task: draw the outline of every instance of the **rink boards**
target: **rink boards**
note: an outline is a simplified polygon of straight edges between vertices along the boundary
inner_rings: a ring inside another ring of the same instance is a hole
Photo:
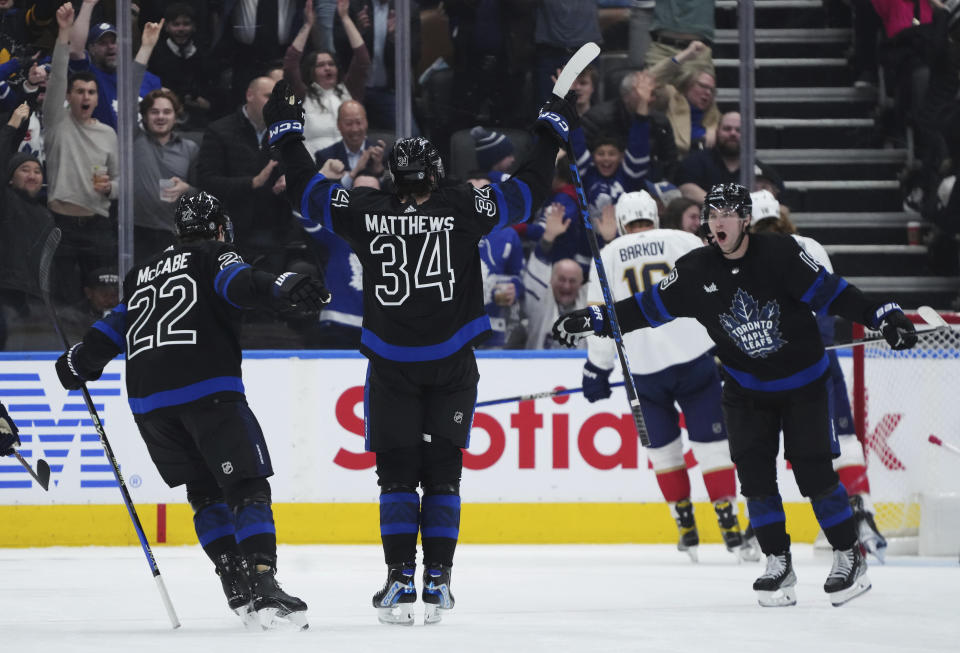
[[[477,409],[469,448],[464,457],[462,541],[476,543],[675,542],[676,531],[634,431],[623,389],[616,389],[612,398],[591,405],[578,395]],[[363,451],[363,385],[368,361],[354,353],[299,351],[295,352],[247,352],[243,368],[247,397],[265,432],[276,473],[271,480],[280,543],[378,543],[378,499],[373,454]],[[0,362],[0,397],[21,429],[22,453],[29,462],[44,456],[53,470],[49,492],[43,492],[14,460],[0,459],[0,546],[131,544],[137,542],[111,471],[79,393],[64,391],[57,381],[51,353],[4,354]],[[169,489],[158,476],[140,439],[126,401],[123,360],[115,360],[90,388],[150,541],[177,544],[196,542],[183,488]],[[480,401],[580,385],[583,352],[480,352]],[[802,500],[782,458],[779,477],[788,515],[788,529],[795,541],[812,541],[818,531],[809,504]],[[719,542],[719,535],[695,459],[686,451],[702,540]]]

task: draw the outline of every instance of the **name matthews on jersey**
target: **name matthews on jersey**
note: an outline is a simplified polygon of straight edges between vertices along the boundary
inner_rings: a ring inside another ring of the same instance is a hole
[[[142,268],[138,271],[137,278],[137,286],[152,281],[159,275],[178,271],[187,267],[189,258],[191,254],[189,251],[159,260],[155,265]]]
[[[663,256],[665,249],[664,241],[651,241],[638,243],[628,246],[619,247],[620,261],[625,262],[631,259],[646,256]]]
[[[368,232],[383,234],[392,234],[404,236],[416,235],[431,232],[450,231],[454,229],[454,216],[396,215],[382,215],[365,213],[365,227]]]

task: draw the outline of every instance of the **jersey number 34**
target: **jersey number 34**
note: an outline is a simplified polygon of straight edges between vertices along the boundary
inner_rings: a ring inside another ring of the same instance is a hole
[[[450,301],[453,297],[455,277],[450,258],[450,235],[448,231],[427,232],[417,257],[417,261],[411,278],[407,248],[409,243],[396,235],[382,234],[373,239],[370,244],[370,253],[378,257],[381,266],[380,275],[383,282],[375,285],[374,292],[379,302],[386,306],[400,306],[410,297],[412,289],[424,289],[436,287],[439,291],[441,301]]]

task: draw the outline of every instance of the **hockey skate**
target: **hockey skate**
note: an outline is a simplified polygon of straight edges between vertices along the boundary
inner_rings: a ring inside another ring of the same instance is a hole
[[[228,552],[220,555],[215,564],[216,573],[220,578],[223,590],[228,602],[229,607],[239,616],[247,629],[260,629],[259,621],[253,607],[252,596],[247,561],[240,556]]]
[[[443,612],[449,611],[455,606],[455,600],[451,590],[451,567],[437,563],[425,563],[423,582],[422,599],[425,605],[424,625],[435,624],[441,621]]]
[[[253,607],[259,619],[261,627],[266,630],[292,625],[301,630],[306,630],[309,626],[306,617],[307,604],[300,599],[285,593],[275,579],[276,569],[274,564],[265,565],[262,561],[259,566],[266,566],[266,569],[258,569],[251,560],[251,568],[250,573],[253,596]]]
[[[373,606],[377,609],[379,622],[390,625],[397,625],[412,626],[414,622],[413,605],[416,600],[416,590],[414,581],[415,563],[411,562],[388,566],[388,574],[383,588],[374,595],[372,600]]]
[[[749,524],[743,534],[743,544],[738,552],[739,560],[750,562],[759,562],[763,557],[762,551],[751,524]]]
[[[757,593],[759,605],[763,607],[781,607],[792,606],[796,604],[796,577],[792,567],[792,558],[789,550],[778,554],[771,554],[767,556],[767,562],[765,572],[753,583],[753,588]]]
[[[745,542],[743,535],[740,530],[739,525],[733,504],[728,499],[722,499],[714,502],[714,508],[717,515],[718,525],[725,545],[728,551],[736,555],[739,563],[745,560],[743,553]]]
[[[866,573],[867,565],[861,546],[858,542],[852,548],[844,550],[834,550],[834,560],[832,568],[824,585],[824,590],[829,595],[831,603],[834,607],[838,607],[871,589],[872,585]]]
[[[849,500],[857,526],[859,539],[867,551],[883,565],[887,546],[887,541],[879,531],[874,520],[873,514],[866,509],[861,495],[850,495]]]
[[[677,549],[688,554],[693,562],[698,562],[698,553],[699,537],[694,517],[694,509],[690,499],[682,499],[675,504],[672,508],[673,515],[677,524],[679,533],[679,537]]]

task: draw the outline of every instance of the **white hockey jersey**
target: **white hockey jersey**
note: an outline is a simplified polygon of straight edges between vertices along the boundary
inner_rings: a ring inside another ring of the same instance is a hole
[[[688,252],[704,246],[699,238],[687,232],[671,229],[654,229],[618,237],[602,250],[601,257],[614,300],[624,299],[635,293],[649,288],[669,274],[677,259]],[[632,374],[651,374],[671,366],[691,361],[714,346],[705,329],[693,318],[679,318],[657,328],[643,328],[624,335],[623,339]],[[590,337],[588,341],[588,360],[601,369],[612,369],[615,365],[616,353],[614,341],[608,338]],[[591,282],[588,297],[589,304],[603,304],[603,299],[599,284]]]

